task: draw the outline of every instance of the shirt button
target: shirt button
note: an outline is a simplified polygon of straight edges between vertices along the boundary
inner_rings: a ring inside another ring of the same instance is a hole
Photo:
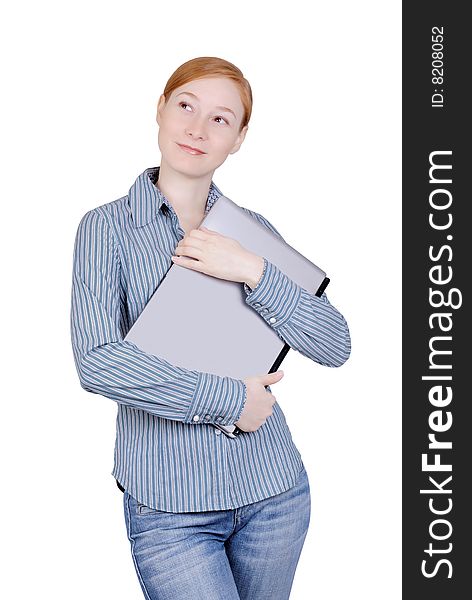
[[[256,303],[255,302],[254,307],[259,308],[261,307],[261,304],[260,303]]]
[[[205,421],[209,421],[211,417],[211,416],[207,414],[206,416],[205,414],[205,418],[204,416]]]
[[[260,312],[265,314],[269,311],[268,310],[267,308],[262,308],[261,310],[262,311]]]
[[[223,417],[219,416],[218,416],[216,420],[216,421],[220,423],[223,419]]]
[[[216,435],[220,435],[222,433],[220,429],[216,428],[215,429],[215,433]]]
[[[193,421],[197,422],[197,420],[198,422],[200,418],[199,415],[195,415],[193,418]]]
[[[276,322],[276,318],[275,317],[271,317],[269,320],[270,323],[274,323]]]

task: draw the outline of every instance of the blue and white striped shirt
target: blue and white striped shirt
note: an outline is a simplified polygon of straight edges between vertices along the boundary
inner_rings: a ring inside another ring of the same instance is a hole
[[[165,511],[182,512],[230,509],[261,500],[287,490],[295,484],[303,464],[279,404],[275,401],[272,414],[256,432],[243,432],[234,438],[228,437],[211,424],[233,425],[241,415],[246,397],[244,381],[174,366],[165,360],[146,353],[124,338],[172,264],[171,258],[178,243],[185,235],[173,207],[157,187],[159,167],[147,168],[136,180],[127,195],[88,211],[79,223],[74,246],[71,306],[71,335],[74,358],[82,389],[117,401],[116,437],[112,475],[138,501],[152,508]],[[300,287],[264,257],[264,272],[254,291],[244,283],[247,304],[265,320],[291,348],[322,365],[338,367],[349,358],[351,347],[349,329],[344,318],[329,302],[325,292],[318,298]],[[205,212],[209,210],[222,191],[211,181]],[[244,209],[256,219],[281,237],[274,227],[258,213]],[[195,422],[194,415],[203,415]]]

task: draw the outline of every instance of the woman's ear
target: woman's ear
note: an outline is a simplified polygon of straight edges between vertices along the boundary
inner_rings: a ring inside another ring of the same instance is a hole
[[[165,103],[165,97],[162,93],[158,101],[156,117],[156,121],[159,126],[161,117],[160,113]]]
[[[229,154],[233,154],[238,151],[245,138],[248,129],[248,125],[245,125],[239,134],[233,147]]]

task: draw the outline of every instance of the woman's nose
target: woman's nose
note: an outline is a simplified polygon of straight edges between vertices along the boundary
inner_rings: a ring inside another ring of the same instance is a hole
[[[186,131],[187,135],[193,138],[197,139],[203,139],[206,135],[205,126],[202,120],[195,119],[192,123],[187,126]]]

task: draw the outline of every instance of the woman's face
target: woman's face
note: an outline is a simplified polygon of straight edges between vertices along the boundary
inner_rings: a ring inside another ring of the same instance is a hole
[[[213,171],[225,161],[228,155],[236,152],[242,143],[247,130],[247,125],[239,132],[244,110],[238,88],[234,82],[226,78],[203,78],[189,82],[174,90],[166,104],[163,94],[159,100],[156,119],[159,126],[158,142],[162,157],[175,170],[196,176],[203,175]],[[204,153],[192,154],[183,149],[181,144],[203,151]]]

